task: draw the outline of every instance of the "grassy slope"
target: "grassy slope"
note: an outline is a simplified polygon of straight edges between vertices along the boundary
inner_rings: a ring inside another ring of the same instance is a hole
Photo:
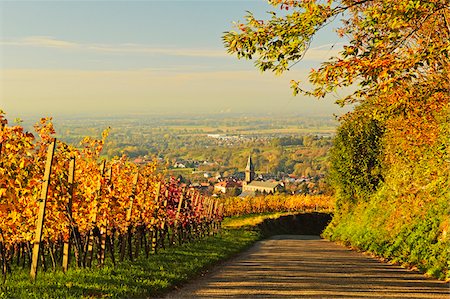
[[[415,268],[428,275],[436,278],[450,280],[450,239],[448,235],[449,221],[449,211],[448,198],[444,197],[436,198],[432,201],[425,204],[415,204],[412,197],[408,199],[400,199],[393,197],[390,191],[381,190],[378,194],[372,197],[369,202],[361,203],[337,215],[325,231],[323,235],[333,241],[340,241],[365,251],[367,251],[407,267]]]
[[[376,145],[373,139],[376,134],[368,130],[361,132],[361,123],[344,123],[339,130],[332,153],[334,154],[332,172],[335,178],[337,205],[334,219],[324,234],[327,238],[348,244],[406,266],[417,268],[431,276],[442,279],[450,279],[450,173],[449,169],[450,153],[450,128],[448,121],[448,110],[441,110],[442,116],[436,116],[435,123],[429,123],[434,130],[433,138],[424,143],[416,142],[419,138],[405,134],[403,128],[396,122],[391,123],[382,138],[382,151],[369,154]],[[378,175],[378,171],[371,170],[366,167],[374,156],[378,161],[383,180],[374,191],[367,188],[369,182],[373,181],[373,174]],[[362,184],[366,190],[365,194],[360,192]],[[442,126],[442,131],[438,131],[437,126]],[[361,118],[366,119],[366,114]],[[409,125],[409,119],[405,125]]]
[[[4,285],[0,285],[0,298],[96,298],[100,297],[117,298],[140,298],[157,296],[199,274],[206,269],[217,262],[228,258],[243,250],[259,239],[258,232],[248,229],[223,229],[218,235],[208,237],[203,240],[164,250],[157,254],[147,259],[143,257],[133,262],[124,262],[115,267],[109,266],[99,269],[71,269],[65,274],[60,271],[52,272],[40,272],[35,283],[29,281],[28,271],[15,271],[13,275],[9,276],[7,281]]]
[[[71,269],[65,274],[60,271],[39,272],[36,283],[32,283],[29,278],[29,270],[14,269],[13,275],[9,275],[5,284],[0,284],[0,298],[97,298],[101,297],[114,298],[138,298],[159,296],[182,284],[200,274],[211,266],[236,254],[247,248],[255,242],[260,239],[260,234],[253,228],[267,218],[277,218],[288,213],[267,213],[226,218],[223,223],[223,228],[219,234],[194,242],[160,251],[157,255],[152,255],[147,259],[142,257],[133,262],[123,262],[114,267],[110,264],[100,269]]]

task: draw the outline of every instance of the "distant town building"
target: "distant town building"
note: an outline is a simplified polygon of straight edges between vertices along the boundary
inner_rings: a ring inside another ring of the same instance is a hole
[[[251,183],[254,179],[255,175],[254,166],[250,155],[248,158],[247,165],[245,171],[245,178],[244,182],[247,184]]]
[[[240,188],[241,186],[242,185],[238,182],[233,180],[226,180],[228,181],[223,181],[218,183],[214,185],[214,193],[219,193],[217,192],[226,193],[232,189]]]
[[[193,190],[197,190],[201,192],[202,194],[206,194],[211,195],[213,189],[212,185],[208,182],[203,182],[201,183],[194,183],[189,186],[190,189]]]
[[[254,196],[257,192],[269,194],[272,194],[283,189],[283,185],[277,181],[255,181],[255,175],[254,166],[252,161],[251,156],[249,156],[246,167],[245,172],[245,179],[242,185],[242,192],[239,196],[243,197],[250,196]]]
[[[279,182],[275,181],[253,181],[248,184],[247,184],[243,187],[243,191],[245,191],[258,192],[256,191],[267,193],[276,193],[274,192],[282,190],[282,186]]]
[[[174,162],[176,163],[172,166],[175,168],[186,168],[186,164],[182,162]]]

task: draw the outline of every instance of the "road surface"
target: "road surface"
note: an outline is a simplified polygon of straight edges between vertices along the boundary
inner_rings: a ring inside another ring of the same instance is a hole
[[[317,236],[295,235],[280,235],[259,242],[251,248],[234,259],[218,266],[209,272],[180,289],[169,294],[166,298],[384,298],[441,298],[450,299],[450,285],[440,281],[429,279],[418,273],[393,265],[382,263],[376,259],[354,251],[329,241],[321,239]]]

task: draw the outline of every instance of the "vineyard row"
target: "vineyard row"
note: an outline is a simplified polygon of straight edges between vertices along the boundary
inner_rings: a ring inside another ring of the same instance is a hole
[[[196,191],[181,188],[179,182],[173,179],[166,182],[156,171],[156,163],[150,163],[141,168],[124,157],[107,162],[99,158],[107,133],[103,134],[102,140],[85,138],[78,149],[56,140],[52,124],[49,119],[43,119],[35,128],[39,138],[27,132],[20,126],[6,126],[6,121],[0,113],[2,125],[0,140],[0,263],[4,277],[16,267],[31,267],[30,275],[34,280],[39,265],[45,269],[51,265],[54,269],[60,264],[65,272],[70,264],[80,267],[102,266],[108,256],[112,263],[127,258],[132,260],[141,254],[148,255],[168,246],[189,241],[217,232],[222,218],[223,206],[215,199],[205,197]],[[69,258],[75,258],[71,264]]]

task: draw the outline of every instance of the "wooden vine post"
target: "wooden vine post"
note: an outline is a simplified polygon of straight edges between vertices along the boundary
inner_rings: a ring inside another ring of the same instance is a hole
[[[7,123],[6,119],[0,119],[0,132],[3,131]],[[1,157],[2,149],[2,142],[0,142],[0,155]]]
[[[221,231],[222,219],[224,211],[224,204],[222,203],[221,202],[218,209],[218,210],[217,214],[218,213],[217,217],[219,217],[219,221],[217,225],[217,230],[220,231]]]
[[[132,214],[133,204],[136,194],[136,190],[139,177],[139,172],[138,172],[134,175],[133,179],[132,188],[132,192],[129,198],[130,198],[130,203],[128,208],[127,211],[126,219],[127,223],[130,223]]]
[[[52,143],[48,146],[47,156],[44,175],[40,199],[38,216],[36,228],[35,238],[33,246],[32,255],[32,260],[30,274],[32,280],[34,281],[36,278],[39,258],[41,241],[42,241],[42,237],[45,215],[45,210],[48,192],[49,187],[49,183],[51,172],[51,168],[53,160],[56,143],[56,139],[53,139]]]
[[[156,193],[154,202],[155,206],[155,209],[154,216],[151,220],[151,238],[152,236],[151,242],[151,246],[152,250],[156,255],[157,251],[157,246],[158,230],[157,225],[155,224],[155,220],[157,224],[158,219],[159,209],[159,200],[161,188],[161,182],[158,182],[156,186]]]
[[[161,226],[162,236],[160,239],[162,248],[165,248],[165,244],[164,246],[165,241],[164,240],[168,232],[167,223],[166,224],[166,219],[164,218],[161,223]],[[165,212],[168,204],[169,193],[169,190],[166,188],[164,196],[163,207],[163,209]]]
[[[198,217],[198,215],[200,207],[200,191],[199,193],[198,191],[194,193],[194,197],[192,205],[192,209],[195,216]],[[193,227],[195,237],[200,237],[200,233],[201,231],[199,227],[198,218],[196,218],[196,221]]]
[[[133,260],[132,247],[132,231],[131,218],[132,214],[133,204],[135,198],[137,185],[139,176],[138,172],[134,175],[133,179],[132,192],[129,198],[130,198],[130,204],[127,210],[126,220],[128,224],[127,236],[128,248],[128,252],[130,260]]]
[[[199,200],[200,194],[201,193],[197,191],[196,193],[195,191],[193,198],[194,198],[193,203],[193,208],[194,206],[196,210]]]
[[[183,202],[185,194],[185,190],[183,189],[182,193],[179,199],[176,215],[175,220],[175,227],[177,227],[179,216],[180,215]]]
[[[219,203],[217,199],[214,201],[213,216],[213,235],[215,235],[218,231],[218,217]]]
[[[212,200],[211,214],[210,217],[210,225],[212,233],[213,236],[215,233],[215,229],[214,231],[215,225],[215,213],[216,205],[217,201],[216,200]]]
[[[198,205],[199,205],[200,223],[200,237],[204,237],[205,236],[207,227],[206,226],[206,214],[207,202],[205,197],[201,196]]]
[[[67,204],[67,208],[68,218],[71,223],[72,221],[72,203],[74,194],[74,190],[75,164],[75,157],[70,158],[69,167],[69,174],[68,178],[69,190],[69,199]],[[68,269],[70,250],[70,240],[71,230],[69,227],[68,238],[68,239],[64,241],[63,250],[63,257],[62,264],[63,272],[66,272]]]
[[[93,255],[94,237],[95,239],[94,232],[95,227],[88,233],[87,242],[86,261],[85,265],[87,265],[87,267],[91,267],[92,263]],[[103,179],[104,176],[106,162],[107,161],[103,160],[100,166],[100,174]],[[102,179],[100,179],[98,188],[97,193],[97,198],[99,199],[101,198],[102,184]],[[95,213],[92,220],[93,225],[97,225],[98,203],[97,204],[97,205]]]
[[[208,212],[207,216],[208,222],[208,235],[210,234],[212,230],[213,218],[212,219],[214,206],[215,201],[211,198],[209,201]]]
[[[198,199],[197,206],[197,210],[199,214],[199,236],[200,238],[204,236],[205,234],[205,198],[202,196],[201,195]]]
[[[192,199],[194,195],[194,190],[189,189],[187,194],[186,197],[184,204],[185,217],[191,218],[192,214],[192,209],[191,207]],[[190,223],[188,222],[186,225],[182,235],[184,241],[188,240],[189,241],[191,240],[192,230]]]
[[[0,238],[1,236],[0,243],[0,256],[1,254],[0,260],[2,265],[1,266],[1,271],[3,275],[3,281],[6,281],[7,266],[6,259],[6,255],[4,245],[4,241],[2,232],[0,229]],[[0,132],[2,132],[7,123],[7,119],[0,118]],[[1,159],[2,149],[2,142],[0,142],[0,157]],[[4,166],[3,165],[0,158],[0,167]]]
[[[179,199],[176,215],[174,223],[174,229],[172,234],[173,238],[176,231],[177,235],[178,239],[179,237],[179,242],[181,245],[181,237],[182,229],[178,227],[178,222],[180,215],[184,198],[185,196],[185,189],[183,188],[181,195]],[[174,244],[174,240],[172,240],[172,244]]]
[[[100,246],[98,256],[98,262],[101,267],[104,263],[106,251],[106,240],[108,231],[107,227],[109,225],[106,223],[100,227],[99,234],[99,240]],[[112,168],[111,166],[108,170],[106,178],[107,178],[107,185],[110,186],[112,185]],[[107,219],[105,214],[103,219]],[[106,211],[103,212],[106,213]]]

